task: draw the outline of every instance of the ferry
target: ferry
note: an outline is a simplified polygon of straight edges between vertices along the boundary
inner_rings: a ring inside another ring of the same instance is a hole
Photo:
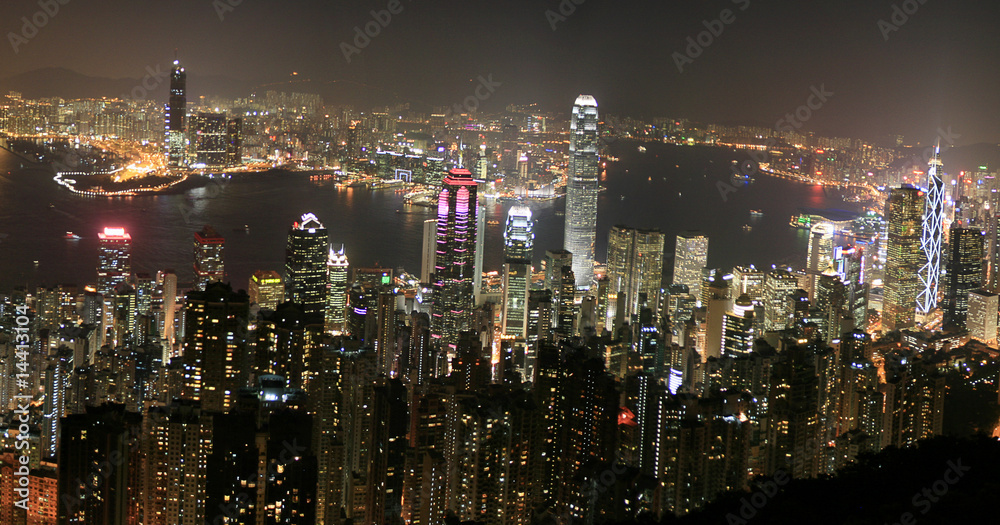
[[[82,237],[68,230],[64,236],[64,239],[69,240],[78,240]]]
[[[753,217],[758,218],[763,216],[765,214],[760,210],[750,210],[750,214],[752,218]]]

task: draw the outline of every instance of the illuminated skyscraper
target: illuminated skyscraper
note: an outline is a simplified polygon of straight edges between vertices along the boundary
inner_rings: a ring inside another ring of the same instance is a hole
[[[242,165],[242,117],[228,119],[226,123],[226,166],[231,167]]]
[[[626,299],[624,317],[628,319],[639,311],[639,295],[644,293],[655,320],[658,314],[662,284],[662,274],[664,243],[664,234],[657,229],[647,230],[630,228],[626,226],[617,225],[612,227],[609,233],[607,265],[610,282],[609,301],[614,301],[620,294],[625,294]]]
[[[249,297],[244,291],[234,292],[229,284],[213,283],[204,291],[190,291],[185,302],[183,355],[184,367],[184,395],[186,399],[200,400],[206,410],[217,412],[227,411],[234,405],[240,388],[246,386],[250,370],[246,361],[247,349],[246,335],[249,312]]]
[[[790,272],[783,269],[774,269],[766,274],[764,285],[764,330],[769,331],[784,330],[788,324],[791,313],[788,298],[798,287],[797,278]]]
[[[765,272],[757,269],[752,265],[748,267],[742,266],[735,267],[733,271],[733,279],[734,295],[746,294],[752,302],[763,302],[764,294]]]
[[[186,75],[185,68],[179,65],[179,61],[175,59],[170,78],[170,90],[169,101],[164,115],[165,127],[165,136],[167,163],[168,167],[180,167],[186,164],[185,159],[186,141]]]
[[[742,355],[748,355],[753,349],[753,344],[755,335],[753,313],[753,304],[748,294],[744,293],[735,300],[732,310],[726,313],[724,318],[723,347],[723,355],[735,357]]]
[[[671,284],[682,284],[688,286],[689,293],[698,299],[701,295],[702,271],[707,265],[707,255],[709,240],[703,233],[696,231],[687,231],[679,234],[676,239],[673,280]]]
[[[924,208],[921,241],[921,249],[924,255],[924,263],[920,271],[920,277],[921,289],[917,298],[917,313],[924,316],[937,308],[939,282],[941,274],[941,257],[943,233],[943,214],[944,192],[942,179],[943,171],[939,156],[940,144],[935,147],[934,155],[930,160],[927,174],[928,178]]]
[[[210,226],[206,225],[203,230],[194,234],[194,260],[195,288],[203,291],[208,283],[223,280],[225,276],[223,255],[225,239]]]
[[[127,283],[131,277],[131,236],[122,228],[106,228],[98,234],[99,240],[99,259],[97,292],[107,297],[113,296],[113,291],[118,284]]]
[[[705,352],[702,357],[703,361],[710,357],[719,358],[722,354],[725,326],[725,314],[733,309],[733,298],[731,285],[732,275],[724,275],[716,269],[708,283],[705,305],[706,309],[706,323]]]
[[[59,494],[63,495],[58,504],[58,523],[138,523],[142,508],[138,503],[142,496],[141,487],[131,486],[130,481],[137,479],[141,470],[139,460],[141,456],[140,441],[142,418],[138,413],[126,411],[124,404],[107,403],[100,406],[86,405],[85,412],[67,415],[61,422],[61,437],[58,454],[59,478]],[[109,461],[113,456],[119,459],[114,468],[109,468],[102,474],[100,483],[87,484],[88,479],[93,479],[95,466]]]
[[[226,166],[228,162],[229,139],[228,134],[228,122],[225,114],[219,113],[209,113],[203,112],[197,114],[193,119],[193,139],[195,143],[195,167],[222,168]]]
[[[431,275],[434,271],[436,253],[437,223],[437,219],[428,219],[424,221],[423,235],[421,275],[421,282],[426,283],[431,283]]]
[[[825,271],[832,259],[834,249],[833,242],[834,228],[832,224],[825,222],[821,222],[812,227],[809,235],[807,259],[808,291],[811,302],[815,300],[815,292],[820,275]]]
[[[176,398],[169,406],[154,406],[149,409],[143,423],[143,498],[144,522],[153,525],[200,525],[216,513],[206,509],[207,458],[212,449],[213,416],[202,409],[199,403]]]
[[[524,338],[527,330],[527,303],[530,280],[531,265],[534,236],[531,210],[524,206],[513,206],[508,213],[504,237],[505,241],[504,293],[503,304],[503,335]]]
[[[308,213],[301,216],[301,222],[294,222],[289,232],[286,248],[286,296],[293,302],[301,304],[305,314],[323,313],[326,307],[328,282],[327,267],[329,256],[329,242],[327,230],[314,214]]]
[[[997,341],[998,325],[997,313],[1000,306],[997,294],[979,290],[968,293],[968,312],[966,324],[970,337],[977,340],[990,345],[995,345]]]
[[[566,283],[568,279],[568,275],[572,273],[573,259],[573,254],[566,250],[547,250],[543,262],[545,269],[544,287],[551,292],[551,311],[549,315],[552,327],[559,327],[560,315],[565,321],[567,316],[571,316],[572,308],[575,302],[575,274],[573,280],[573,287],[567,288]],[[571,329],[562,332],[571,334]]]
[[[882,328],[887,331],[911,327],[914,323],[917,297],[921,289],[921,278],[919,273],[924,264],[923,252],[921,247],[924,192],[912,186],[905,186],[891,190],[886,206],[886,216],[888,223],[887,256],[885,272],[882,324]]]
[[[341,332],[345,330],[349,262],[342,244],[339,250],[330,249],[328,264],[328,280],[326,322],[326,331]]]
[[[175,336],[175,311],[177,304],[177,275],[171,270],[158,272],[157,279],[162,295],[162,337],[164,341],[164,346],[163,363],[169,362],[169,358],[173,356],[173,345],[176,341]]]
[[[573,271],[576,277],[576,288],[587,288],[593,279],[597,218],[597,206],[599,185],[598,112],[596,99],[589,95],[581,95],[576,99],[572,112],[570,130],[569,162],[567,179],[564,244],[564,248],[573,254]]]
[[[267,271],[257,270],[252,276],[249,283],[249,299],[251,304],[257,304],[260,308],[274,310],[278,304],[284,302],[285,291],[281,275],[275,271]]]
[[[439,340],[443,348],[450,348],[449,354],[452,358],[456,346],[459,332],[469,329],[475,297],[475,270],[478,213],[477,184],[467,169],[454,169],[445,177],[438,201],[437,243],[434,278],[433,336]]]
[[[983,283],[984,247],[985,236],[979,228],[972,227],[968,228],[954,228],[950,230],[949,249],[950,254],[947,274],[946,299],[947,309],[945,321],[960,325],[964,325],[969,309],[969,293],[981,287]]]

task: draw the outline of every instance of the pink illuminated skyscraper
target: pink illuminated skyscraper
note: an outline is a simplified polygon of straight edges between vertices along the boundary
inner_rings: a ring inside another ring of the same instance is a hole
[[[455,348],[459,332],[469,329],[474,305],[478,213],[477,183],[467,169],[453,169],[445,178],[438,202],[436,252],[434,274],[431,279],[434,285],[434,302],[432,324],[434,338],[439,339],[443,348]]]
[[[119,284],[128,282],[131,274],[131,236],[121,227],[108,227],[98,234],[99,240],[99,258],[97,291],[106,297],[110,297],[115,287]]]

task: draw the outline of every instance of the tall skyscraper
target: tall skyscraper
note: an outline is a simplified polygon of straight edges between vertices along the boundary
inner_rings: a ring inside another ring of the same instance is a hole
[[[168,167],[180,167],[186,164],[185,160],[186,152],[186,73],[185,68],[180,65],[178,60],[174,60],[170,78],[170,90],[169,101],[164,115],[165,125],[165,136],[167,163]]]
[[[987,270],[984,276],[984,288],[991,291],[997,290],[1000,286],[1000,248],[1000,213],[995,213],[997,210],[993,210],[985,216],[986,224],[987,238],[986,242],[987,258],[986,264]]]
[[[341,332],[345,331],[347,300],[349,263],[343,244],[338,250],[330,249],[328,264],[328,282],[326,320],[326,331]]]
[[[571,114],[570,133],[569,162],[567,179],[564,239],[564,248],[573,254],[573,271],[576,277],[576,288],[587,288],[593,279],[597,218],[597,206],[599,185],[598,112],[596,99],[589,95],[580,95],[576,100]]]
[[[249,283],[249,299],[251,304],[256,303],[260,308],[274,310],[278,304],[284,302],[285,294],[284,286],[281,275],[277,272],[272,270],[268,271],[258,270],[252,276]]]
[[[987,344],[993,345],[997,344],[998,326],[997,313],[1000,305],[997,294],[979,290],[968,293],[968,313],[966,324],[970,337]]]
[[[173,345],[176,341],[175,334],[175,311],[177,304],[177,276],[172,270],[158,271],[157,280],[162,291],[162,337],[164,341],[163,362],[168,363],[170,358],[173,357]]]
[[[763,302],[764,294],[765,272],[757,269],[752,265],[747,267],[743,266],[738,266],[733,269],[733,281],[734,295],[740,295],[745,294],[754,302]]]
[[[483,264],[485,249],[485,231],[486,233],[485,211],[476,205],[476,227],[474,259],[473,263],[474,285],[474,306],[478,307],[483,304],[482,282],[483,274]]]
[[[733,357],[750,354],[753,348],[755,334],[753,316],[754,312],[752,302],[748,294],[743,293],[735,300],[732,309],[724,315],[724,327],[722,344],[723,348],[723,355]]]
[[[119,284],[129,282],[131,277],[131,237],[124,228],[106,228],[98,234],[99,242],[99,258],[97,292],[107,297],[113,296],[113,290]]]
[[[941,274],[941,257],[943,234],[943,214],[944,192],[941,176],[943,175],[942,164],[939,158],[939,144],[935,146],[934,156],[930,159],[927,173],[928,181],[924,205],[921,244],[921,249],[924,255],[924,263],[920,270],[920,277],[921,289],[917,298],[917,312],[921,315],[927,315],[937,307],[939,282]]]
[[[764,311],[765,317],[763,325],[766,331],[776,331],[785,329],[788,324],[791,313],[788,298],[799,286],[795,275],[784,269],[773,269],[765,275],[764,290]]]
[[[293,302],[300,304],[306,314],[323,313],[326,307],[328,282],[327,267],[329,256],[329,242],[327,230],[314,214],[308,213],[301,216],[301,222],[294,222],[289,231],[286,249],[286,296]]]
[[[249,298],[245,291],[234,292],[229,284],[213,283],[205,290],[189,292],[185,301],[183,358],[185,382],[183,392],[186,399],[201,400],[203,409],[215,412],[224,412],[233,407],[241,387],[247,386],[251,365],[247,360],[247,343],[246,338],[249,313]]]
[[[194,234],[194,260],[195,288],[203,291],[208,283],[223,280],[225,276],[223,255],[225,239],[210,226],[206,225],[201,231]]]
[[[561,306],[568,304],[572,305],[575,301],[575,293],[570,297],[563,297],[566,292],[571,292],[575,290],[567,290],[564,284],[567,273],[572,272],[573,260],[573,254],[566,250],[547,250],[543,262],[545,269],[544,289],[551,291],[551,300],[549,316],[553,327],[558,327]],[[574,288],[575,286],[575,274],[574,276]]]
[[[242,165],[242,118],[238,117],[226,120],[226,166],[231,167]]]
[[[969,293],[981,287],[983,283],[982,277],[983,272],[985,237],[983,232],[979,228],[969,227],[965,228],[952,228],[950,232],[948,269],[946,273],[947,278],[946,297],[947,310],[945,321],[964,326],[967,317],[969,305],[968,303]]]
[[[433,335],[449,353],[449,357],[453,357],[459,332],[470,329],[475,296],[475,271],[478,213],[477,184],[467,169],[454,169],[445,177],[438,201],[437,242],[434,280]]]
[[[697,298],[701,297],[702,269],[707,266],[707,255],[709,239],[703,233],[696,231],[686,231],[679,234],[676,239],[673,280],[671,284],[682,284],[688,286],[690,294]]]
[[[711,357],[719,358],[722,354],[725,326],[725,315],[733,309],[733,300],[731,284],[732,275],[723,275],[721,271],[716,270],[708,282],[706,306],[706,320],[705,351],[702,357],[703,361]]]
[[[917,188],[910,186],[903,186],[891,190],[886,206],[887,234],[887,257],[885,269],[882,328],[887,331],[911,327],[915,322],[916,300],[921,288],[921,278],[919,273],[924,264],[923,252],[921,248],[924,193]]]
[[[647,303],[655,319],[658,315],[662,283],[664,236],[658,229],[635,229],[625,226],[617,225],[612,227],[609,233],[607,265],[607,272],[610,282],[609,301],[613,303],[619,295],[626,294],[624,318],[629,319],[639,311],[640,294],[645,294]]]
[[[58,523],[136,523],[141,515],[141,488],[129,483],[139,477],[140,439],[142,417],[137,413],[125,411],[125,404],[108,404],[98,406],[87,405],[84,413],[70,414],[61,421],[61,437],[58,455],[59,475],[59,494],[63,495],[58,504]],[[99,483],[93,483],[95,466],[105,463],[112,467],[103,472]],[[114,464],[108,461],[113,457],[120,460]]]
[[[505,253],[502,332],[505,336],[524,338],[527,330],[527,303],[530,284],[532,253],[534,236],[531,210],[524,206],[512,206],[508,213],[504,235],[505,245]]]
[[[426,283],[431,283],[431,275],[434,271],[437,245],[437,219],[428,219],[424,221],[423,235],[421,275],[421,282]]]
[[[202,525],[209,514],[205,504],[207,472],[207,458],[212,449],[212,416],[201,408],[197,402],[176,399],[168,406],[154,406],[149,409],[143,423],[144,438],[143,443],[143,508],[147,523],[154,525]]]
[[[193,136],[195,151],[195,161],[193,166],[214,169],[222,168],[227,166],[229,145],[228,128],[228,121],[225,114],[202,112],[193,117]]]
[[[822,221],[811,228],[808,244],[807,263],[808,286],[807,290],[811,301],[815,301],[815,294],[819,277],[827,268],[832,259],[834,250],[833,242],[834,228],[832,224]]]
[[[868,310],[868,280],[865,265],[865,251],[861,245],[835,248],[834,265],[845,286],[845,307],[849,316],[852,320],[855,328],[863,329],[867,326]]]

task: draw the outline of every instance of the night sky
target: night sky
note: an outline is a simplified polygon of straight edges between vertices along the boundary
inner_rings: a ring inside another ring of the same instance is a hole
[[[680,117],[709,122],[757,124],[772,127],[785,114],[807,101],[813,86],[835,93],[800,129],[821,134],[872,138],[899,132],[911,140],[931,140],[939,125],[961,135],[958,145],[1000,141],[1000,32],[996,27],[1000,5],[990,0],[765,1],[761,0],[661,1],[564,0],[576,10],[560,21],[545,12],[560,12],[559,0],[441,1],[401,0],[402,9],[348,64],[339,44],[353,41],[354,29],[374,20],[369,11],[386,9],[390,1],[269,0],[70,0],[34,37],[13,50],[10,33],[21,33],[22,16],[32,17],[40,9],[36,0],[4,0],[0,27],[7,36],[0,50],[0,79],[55,66],[98,77],[141,78],[147,66],[169,63],[176,47],[192,78],[192,95],[204,94],[193,81],[199,75],[214,75],[242,86],[281,85],[295,72],[312,83],[296,85],[295,90],[316,91],[320,82],[334,82],[384,94],[386,99],[449,106],[474,93],[480,74],[502,84],[482,105],[483,111],[502,109],[505,104],[540,102],[546,110],[566,112],[578,93],[595,94],[604,113]],[[732,11],[731,23],[680,73],[673,56],[706,29],[702,21],[717,19],[724,8]],[[893,5],[916,11],[885,40],[878,20],[892,23]],[[220,21],[219,5],[227,6]]]

